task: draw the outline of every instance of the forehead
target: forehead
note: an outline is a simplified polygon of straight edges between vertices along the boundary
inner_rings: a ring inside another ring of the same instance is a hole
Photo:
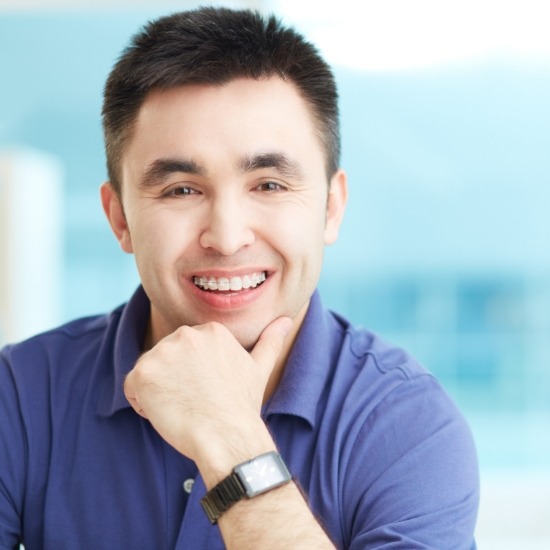
[[[293,83],[278,77],[266,77],[261,79],[237,78],[222,84],[190,84],[167,89],[153,89],[146,97],[138,113],[138,121],[146,118],[150,112],[168,108],[179,110],[188,115],[192,113],[203,116],[210,112],[215,115],[230,115],[224,109],[228,106],[238,110],[241,115],[243,111],[254,112],[258,115],[269,110],[274,110],[281,114],[283,109],[290,110],[295,114],[299,113],[309,120],[309,109],[298,89]],[[220,107],[221,111],[215,111],[216,107]]]
[[[323,148],[309,107],[293,84],[276,77],[258,80],[246,79],[236,79],[222,85],[187,85],[167,90],[154,90],[147,96],[138,114],[123,161],[142,159],[157,155],[174,156],[184,153],[188,158],[200,155],[215,156],[217,152],[233,152],[241,157],[253,153],[260,149],[269,151],[290,150],[297,156],[315,153],[323,166],[325,162]]]

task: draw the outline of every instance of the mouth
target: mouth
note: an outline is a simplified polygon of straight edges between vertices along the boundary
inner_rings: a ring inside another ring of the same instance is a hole
[[[201,290],[209,292],[226,292],[246,290],[260,286],[267,279],[267,273],[264,271],[260,272],[255,272],[241,276],[225,277],[203,276],[193,276],[193,283]]]

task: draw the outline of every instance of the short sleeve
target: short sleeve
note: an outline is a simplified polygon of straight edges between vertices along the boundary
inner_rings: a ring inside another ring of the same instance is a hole
[[[474,533],[479,497],[479,480],[476,450],[467,423],[447,394],[431,375],[423,375],[405,381],[394,389],[369,416],[355,441],[346,478],[343,507],[347,525],[345,531],[351,534],[348,547],[352,550],[381,549],[390,550],[470,550],[475,548]]]

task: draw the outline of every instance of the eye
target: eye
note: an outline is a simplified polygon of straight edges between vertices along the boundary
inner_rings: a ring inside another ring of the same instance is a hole
[[[274,181],[265,181],[261,183],[256,187],[256,190],[267,192],[273,192],[282,191],[286,190],[286,187]]]
[[[181,186],[179,187],[175,187],[169,190],[165,193],[165,196],[171,197],[187,195],[198,194],[198,191],[190,187],[186,186]]]

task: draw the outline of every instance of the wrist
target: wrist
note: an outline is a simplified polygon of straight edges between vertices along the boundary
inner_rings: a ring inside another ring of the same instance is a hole
[[[206,434],[197,445],[197,451],[194,459],[207,489],[210,489],[230,474],[236,466],[270,451],[276,451],[276,446],[264,422],[258,417],[255,422],[247,422],[237,427],[218,431],[214,434]]]
[[[292,477],[280,455],[274,451],[270,451],[238,465],[234,467],[231,473],[211,489],[201,500],[201,504],[211,524],[216,524],[220,516],[243,499],[251,499],[291,482]]]

